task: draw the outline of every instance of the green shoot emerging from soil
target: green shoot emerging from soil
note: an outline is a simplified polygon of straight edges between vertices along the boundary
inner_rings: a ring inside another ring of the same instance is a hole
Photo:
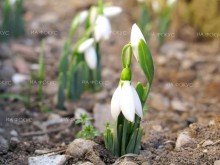
[[[0,41],[5,41],[9,39],[9,38],[18,37],[24,34],[24,23],[22,14],[23,6],[23,0],[4,0],[3,4],[3,8],[2,12],[3,18],[2,23],[0,20],[0,30],[2,34],[1,35]]]
[[[98,0],[98,6],[91,6],[89,10],[79,12],[73,20],[70,29],[69,36],[64,46],[63,54],[60,60],[59,71],[59,84],[58,103],[58,107],[63,110],[65,98],[73,101],[79,98],[83,91],[87,90],[92,91],[97,91],[101,89],[101,68],[100,59],[101,61],[100,42],[103,40],[109,40],[111,33],[111,25],[108,17],[117,15],[121,12],[121,8],[117,7],[109,7],[104,4],[102,0]],[[84,24],[84,29],[83,34],[79,34],[76,42],[74,43],[76,35],[76,31],[80,26],[81,30]]]
[[[81,114],[79,120],[78,118],[75,122],[76,124],[80,124],[82,126],[82,130],[78,132],[76,136],[77,136],[77,138],[93,139],[97,136],[98,136],[98,131],[93,127],[91,122],[92,120],[92,118],[90,118],[86,115],[88,114]]]
[[[106,130],[104,134],[104,139],[106,148],[111,151],[114,155],[119,156],[129,153],[139,154],[140,148],[141,138],[144,130],[140,126],[140,122],[143,115],[143,107],[147,99],[150,90],[154,75],[154,67],[152,58],[148,47],[142,33],[139,28],[135,23],[132,28],[131,35],[131,43],[125,45],[122,51],[122,59],[123,69],[121,73],[121,79],[118,87],[115,91],[112,98],[111,103],[111,110],[112,116],[115,121],[113,132],[107,124]],[[135,89],[131,83],[132,75],[131,69],[132,55],[133,53],[140,66],[145,76],[148,81],[145,87],[139,81],[137,84]]]

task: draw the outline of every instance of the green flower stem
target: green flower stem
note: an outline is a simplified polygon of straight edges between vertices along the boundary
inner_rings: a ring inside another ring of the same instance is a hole
[[[128,44],[123,47],[122,54],[122,62],[124,69],[126,66],[130,67],[132,59],[132,47],[130,43]],[[128,52],[128,59],[127,56],[127,50]]]
[[[103,11],[104,7],[103,0],[98,0],[98,13],[99,15],[103,15],[104,14]]]

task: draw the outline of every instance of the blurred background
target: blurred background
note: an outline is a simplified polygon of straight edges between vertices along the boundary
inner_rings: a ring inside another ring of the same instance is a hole
[[[213,125],[220,122],[220,20],[220,0],[198,0],[138,0],[121,1],[111,0],[103,2],[116,6],[120,6],[123,10],[121,14],[116,17],[110,19],[112,26],[112,31],[110,39],[101,43],[100,49],[102,56],[101,62],[102,66],[102,90],[95,93],[85,92],[77,102],[65,101],[65,110],[60,110],[57,106],[58,80],[58,68],[65,41],[68,35],[72,20],[78,11],[85,10],[98,2],[91,0],[53,0],[23,1],[18,0],[14,2],[1,0],[0,5],[0,125],[0,144],[4,146],[0,148],[0,164],[7,162],[14,164],[22,164],[27,161],[28,157],[33,155],[37,149],[48,149],[61,147],[73,140],[80,129],[73,121],[83,113],[93,118],[93,125],[101,133],[105,128],[104,123],[112,121],[110,113],[110,103],[112,95],[119,82],[121,69],[121,51],[124,45],[130,41],[130,31],[133,23],[137,23],[143,32],[152,54],[155,67],[155,75],[149,98],[145,107],[146,113],[142,123],[145,134],[143,138],[143,150],[148,150],[141,154],[152,164],[162,163],[169,164],[173,162],[183,164],[193,164],[197,161],[213,163],[220,158],[220,145],[210,145],[208,151],[204,153],[202,149],[195,146],[205,140],[210,139],[214,142],[220,138],[219,127]],[[178,135],[187,129],[194,140],[186,149],[180,152],[173,152]],[[38,85],[30,82],[34,77],[39,80],[40,56],[43,51],[44,57],[44,73],[43,98],[39,103],[38,96]],[[138,81],[146,82],[137,62],[133,59],[133,76],[132,81],[135,85]],[[82,32],[84,28],[79,28],[74,39]],[[12,3],[16,3],[17,9]],[[192,127],[188,126],[194,123]]]

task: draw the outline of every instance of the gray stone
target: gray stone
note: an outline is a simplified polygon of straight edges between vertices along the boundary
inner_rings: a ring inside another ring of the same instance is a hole
[[[76,139],[71,143],[69,144],[67,150],[66,149],[66,154],[71,156],[75,158],[83,158],[87,152],[93,150],[93,147],[98,144],[96,144],[96,143],[90,140],[80,139]]]
[[[41,155],[43,156],[29,157],[28,160],[28,165],[64,165],[67,160],[67,156],[65,155]]]
[[[4,154],[8,152],[9,148],[9,143],[8,142],[4,137],[0,136],[0,154]]]
[[[105,124],[108,122],[112,122],[113,118],[112,120],[110,105],[108,104],[102,104],[96,103],[93,110],[94,118],[94,125],[101,133],[105,131]]]
[[[184,148],[187,147],[193,148],[197,146],[196,145],[194,139],[190,137],[190,136],[189,132],[185,131],[184,131],[179,134],[177,139],[176,142],[175,150],[179,151]]]
[[[214,162],[214,165],[220,165],[220,160],[218,160]]]

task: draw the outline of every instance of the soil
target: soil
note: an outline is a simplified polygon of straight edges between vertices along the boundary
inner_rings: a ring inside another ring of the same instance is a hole
[[[147,113],[142,122],[145,134],[142,140],[142,147],[141,154],[137,157],[127,156],[126,160],[132,161],[141,164],[157,165],[161,164],[166,165],[204,165],[212,165],[216,160],[220,160],[220,111],[220,70],[219,66],[220,60],[220,44],[219,40],[202,43],[189,43],[184,41],[174,40],[166,43],[159,49],[155,48],[154,42],[149,42],[155,65],[155,76],[150,96],[147,103]],[[49,150],[62,148],[66,146],[74,140],[79,127],[69,121],[74,118],[78,107],[84,108],[89,113],[93,116],[93,108],[96,103],[109,104],[114,90],[117,86],[120,77],[121,61],[120,53],[123,46],[129,42],[130,32],[131,25],[135,22],[136,16],[130,14],[136,11],[136,7],[130,6],[124,2],[119,2],[115,0],[113,4],[123,6],[125,11],[120,17],[111,19],[113,32],[110,41],[101,43],[102,51],[103,81],[103,90],[108,93],[104,98],[98,99],[91,93],[84,93],[79,101],[73,103],[65,102],[66,110],[59,110],[56,106],[56,97],[57,83],[50,85],[44,87],[44,99],[43,104],[48,108],[42,111],[36,103],[37,94],[34,86],[31,99],[33,103],[29,106],[25,106],[22,102],[12,99],[0,99],[0,135],[9,141],[9,148],[7,152],[0,155],[0,164],[5,165],[23,165],[28,164],[28,157],[38,155],[37,150]],[[24,59],[28,66],[38,63],[41,38],[45,40],[46,59],[46,66],[45,73],[48,82],[57,82],[57,77],[58,73],[57,68],[63,44],[68,32],[69,25],[75,12],[88,7],[93,1],[86,0],[82,3],[69,0],[64,2],[48,0],[49,1],[25,1],[26,36],[17,40],[12,40],[7,44],[14,56],[9,57],[6,61],[13,61],[15,56]],[[179,134],[184,131],[189,132],[193,141],[192,145],[186,146],[177,151],[175,145]],[[102,139],[99,138],[95,141],[101,145],[95,149],[103,161],[107,164],[111,164],[115,162],[116,158],[109,154],[103,147]],[[138,64],[134,62],[133,69],[133,83],[138,81],[145,82],[143,75],[140,71]],[[55,118],[54,114],[68,121],[49,125],[45,131],[52,130],[51,132],[44,133],[45,129],[42,124]],[[27,95],[27,83],[20,87],[10,87],[3,92],[12,92]],[[52,35],[30,34],[33,27],[39,29],[57,31],[56,35]],[[213,144],[205,146],[203,145],[206,140],[211,140]],[[71,158],[66,164],[71,165],[75,162]],[[13,135],[13,130],[19,135]],[[117,161],[124,160],[126,158],[121,158]]]

